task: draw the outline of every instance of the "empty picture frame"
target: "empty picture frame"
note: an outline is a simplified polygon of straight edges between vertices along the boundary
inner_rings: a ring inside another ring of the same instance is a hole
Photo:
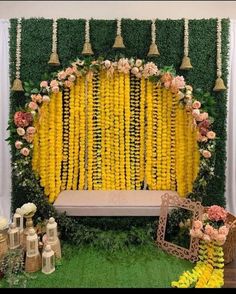
[[[190,240],[189,244],[189,248],[182,247],[172,242],[166,240],[165,235],[166,237],[166,228],[168,216],[169,211],[174,208],[182,208],[191,211],[191,227],[194,221],[201,218],[203,211],[203,207],[199,201],[195,202],[185,198],[181,198],[176,195],[170,195],[167,193],[161,196],[162,202],[160,212],[159,223],[157,231],[157,245],[164,250],[173,255],[182,259],[186,259],[195,262],[198,260],[198,250],[199,242],[198,238],[192,238],[192,236],[189,236]]]

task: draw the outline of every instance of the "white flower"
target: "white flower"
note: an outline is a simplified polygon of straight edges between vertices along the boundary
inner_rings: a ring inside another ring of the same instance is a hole
[[[137,59],[135,64],[138,68],[139,67],[142,65],[142,60],[141,59]]]
[[[8,222],[6,218],[2,217],[0,217],[0,230],[3,230],[7,228],[8,224]]]
[[[27,215],[33,213],[35,213],[37,209],[37,208],[34,203],[29,203],[31,202],[24,204],[21,208],[21,210],[23,214],[23,215]]]
[[[24,215],[24,214],[21,208],[17,208],[16,211],[16,213],[22,216]]]

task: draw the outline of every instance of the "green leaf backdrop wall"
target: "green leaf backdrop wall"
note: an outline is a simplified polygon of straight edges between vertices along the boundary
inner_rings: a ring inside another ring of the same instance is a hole
[[[226,91],[218,93],[212,91],[216,77],[216,19],[189,20],[189,55],[194,69],[185,72],[179,69],[183,55],[184,20],[168,20],[156,20],[157,30],[157,42],[160,53],[159,57],[148,59],[154,62],[160,67],[172,65],[176,68],[178,74],[183,75],[188,83],[195,88],[201,88],[205,91],[209,91],[216,99],[214,129],[221,140],[217,140],[215,176],[208,184],[208,195],[203,204],[208,205],[214,204],[225,205],[224,191],[225,187],[226,133],[226,111],[227,95]],[[140,20],[122,19],[122,34],[126,48],[119,51],[112,48],[116,34],[116,20],[99,20],[91,19],[90,24],[90,38],[95,56],[102,56],[106,58],[113,58],[118,53],[122,53],[127,57],[147,58],[147,54],[151,40],[151,20]],[[22,19],[21,68],[21,81],[31,80],[36,82],[41,80],[43,73],[57,70],[60,68],[53,68],[47,64],[51,53],[52,41],[52,19]],[[85,20],[58,19],[58,52],[61,63],[61,68],[65,67],[76,58],[84,58],[81,54],[83,48]],[[16,173],[12,173],[12,206],[13,210],[27,201],[33,201],[41,206],[41,211],[46,213],[48,206],[43,196],[43,192],[29,169],[24,176],[35,182],[35,186],[25,189],[19,186],[20,177]],[[222,19],[222,77],[227,85],[228,72],[227,68],[229,39],[229,19]],[[16,26],[18,19],[11,19],[10,36],[10,70],[11,82],[13,82],[15,75]],[[24,106],[26,99],[23,94],[11,93],[10,104],[10,119],[19,106]],[[14,144],[12,142],[12,164],[16,159]]]

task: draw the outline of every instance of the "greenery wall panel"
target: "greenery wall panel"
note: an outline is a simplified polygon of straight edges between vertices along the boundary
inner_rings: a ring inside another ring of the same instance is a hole
[[[203,200],[205,205],[216,204],[225,205],[224,191],[225,187],[225,166],[226,154],[225,150],[226,132],[226,107],[227,97],[226,92],[216,93],[212,91],[216,77],[216,19],[189,20],[189,54],[193,67],[191,71],[183,71],[179,70],[183,55],[183,44],[184,20],[157,20],[157,40],[160,56],[155,58],[147,58],[147,54],[151,40],[151,20],[140,20],[122,19],[122,33],[126,49],[112,49],[116,33],[116,20],[99,20],[91,19],[90,24],[90,38],[95,56],[103,56],[107,58],[113,58],[122,54],[127,57],[136,57],[153,61],[160,67],[172,65],[176,68],[177,73],[184,76],[188,84],[192,85],[194,89],[199,88],[212,94],[215,98],[216,103],[215,108],[216,113],[214,127],[218,137],[216,149],[216,160],[215,175],[208,185],[208,197]],[[37,19],[22,19],[22,39],[21,80],[26,81],[30,80],[37,82],[41,80],[44,73],[59,70],[48,65],[52,44],[52,19]],[[84,57],[81,54],[83,48],[85,20],[81,19],[76,20],[58,19],[58,51],[62,69],[75,59]],[[27,190],[18,187],[19,179],[13,172],[12,177],[13,184],[12,197],[12,210],[27,201],[35,201],[42,206],[42,210],[46,213],[47,205],[42,196],[43,192],[40,187]],[[227,85],[227,71],[229,35],[229,19],[222,19],[222,65],[223,79]],[[16,28],[17,20],[11,19],[10,36],[10,70],[11,82],[15,79],[15,73]],[[26,100],[23,94],[11,93],[10,116],[21,106],[24,106]],[[14,144],[12,142],[12,160],[13,164],[16,157]],[[34,175],[28,171],[28,177],[34,180]]]

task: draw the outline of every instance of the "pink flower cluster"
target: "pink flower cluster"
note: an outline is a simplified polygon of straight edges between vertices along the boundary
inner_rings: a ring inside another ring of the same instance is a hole
[[[14,122],[17,127],[22,127],[22,128],[26,127],[33,122],[33,117],[31,113],[27,112],[17,111],[14,116]]]
[[[226,210],[222,207],[217,205],[212,205],[208,210],[207,212],[208,216],[209,219],[213,221],[219,221],[221,220],[225,222],[227,217],[227,213],[228,214]]]
[[[203,216],[203,221],[197,220],[193,222],[193,227],[190,231],[190,234],[192,237],[201,239],[207,242],[215,241],[219,243],[219,245],[223,245],[229,232],[229,228],[228,227],[225,223],[227,215],[227,211],[223,208],[219,206],[213,204]],[[222,221],[222,225],[220,227],[217,223],[218,221]]]
[[[185,86],[185,81],[183,76],[179,76],[173,77],[171,73],[167,72],[163,74],[161,78],[161,82],[163,83],[165,88],[169,89],[173,92],[171,93],[178,93],[181,88],[182,90]]]

